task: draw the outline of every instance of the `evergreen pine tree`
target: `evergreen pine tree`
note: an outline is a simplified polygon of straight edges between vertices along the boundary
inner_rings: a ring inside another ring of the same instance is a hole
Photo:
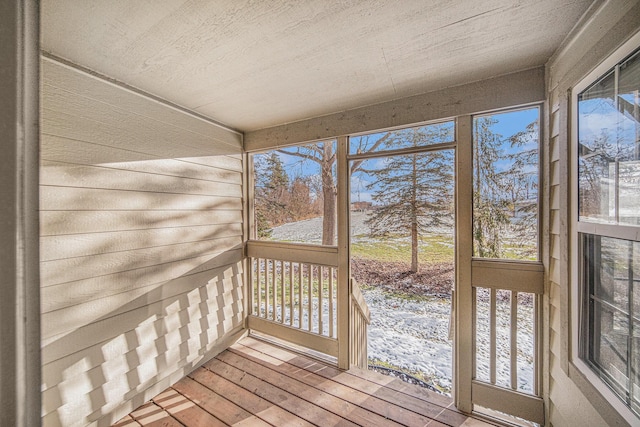
[[[504,139],[502,135],[494,132],[494,127],[498,122],[493,116],[482,116],[474,119],[474,148],[473,152],[474,170],[473,199],[473,221],[474,255],[485,258],[505,258],[503,243],[508,240],[521,243],[535,240],[537,235],[538,195],[538,124],[537,120],[529,124],[524,130]],[[531,245],[529,253],[520,254],[526,256],[535,256],[537,245]]]
[[[269,229],[272,227],[283,224],[286,220],[287,207],[289,196],[289,179],[282,162],[277,153],[273,152],[266,156],[256,156],[254,165],[256,178],[255,195],[256,224],[259,237],[266,237],[270,234]]]
[[[503,155],[501,135],[494,133],[492,127],[497,123],[496,119],[490,116],[483,116],[474,119],[474,148],[473,153],[474,159],[473,208],[474,216],[473,220],[474,254],[479,257],[490,258],[499,258],[502,254],[502,241],[503,233],[509,223],[509,193],[508,176],[503,172],[497,170],[497,163]]]
[[[417,272],[419,264],[418,259],[419,235],[431,228],[449,224],[452,217],[453,183],[453,153],[447,150],[415,154],[390,156],[384,168],[366,171],[376,179],[367,188],[374,191],[372,198],[377,206],[367,221],[373,235],[382,235],[395,234],[411,236],[411,272]],[[429,126],[425,128],[414,128],[393,132],[385,143],[387,150],[399,146],[421,146],[430,139],[443,140],[442,132],[450,132],[450,128]]]

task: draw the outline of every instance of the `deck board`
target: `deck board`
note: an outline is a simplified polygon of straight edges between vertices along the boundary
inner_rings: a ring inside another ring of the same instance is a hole
[[[255,375],[232,366],[216,358],[210,362],[206,364],[206,368],[214,371],[222,376],[248,390],[252,390],[256,395],[302,418],[315,425],[338,425],[353,426],[358,424],[352,423],[321,407],[313,404],[281,388],[274,386]]]
[[[327,381],[327,378],[319,374],[327,366],[318,362],[314,362],[305,366],[304,370],[294,365],[287,363],[278,363],[278,360],[245,346],[235,346],[228,351],[233,353],[237,352],[251,359],[261,359],[265,365],[270,364],[275,371],[293,378],[297,377],[302,382],[316,389],[330,394],[341,400],[359,406],[363,409],[379,416],[366,425],[379,425],[386,421],[386,425],[426,425],[431,419],[388,403],[381,399],[356,389],[335,381]]]
[[[324,364],[322,369],[315,373],[329,380],[345,385],[379,399],[385,402],[393,408],[402,408],[424,416],[428,419],[441,421],[450,426],[460,426],[468,417],[452,408],[452,401],[444,396],[412,386],[403,390],[410,390],[414,393],[407,393],[399,390],[404,387],[398,385],[399,380],[370,371],[353,368],[346,372]],[[275,356],[279,355],[283,360],[288,358],[287,363],[303,369],[310,359],[286,351],[281,349],[272,347],[271,355]],[[258,350],[268,351],[268,344],[248,338],[241,342],[247,345],[251,345]],[[244,344],[237,344],[228,351],[232,351]]]
[[[260,397],[211,371],[207,369],[199,369],[191,375],[193,379],[251,413],[256,414],[265,421],[273,425],[301,426],[303,427],[314,425],[272,403]]]
[[[181,427],[182,424],[153,402],[149,402],[131,413],[131,417],[142,426],[149,427]]]
[[[199,406],[187,397],[179,393],[176,389],[170,388],[153,399],[154,402],[182,424],[186,426],[209,426],[214,427],[225,426],[228,425]]]
[[[117,423],[116,427],[159,426],[184,426],[188,427],[233,425],[238,426],[422,426],[436,427],[441,426],[457,427],[493,425],[461,413],[454,406],[450,398],[375,372],[359,369],[344,371],[317,360],[253,338],[246,337]]]
[[[324,391],[319,388],[309,387],[311,385],[283,374],[254,361],[251,358],[233,351],[228,351],[218,356],[219,359],[244,371],[253,373],[275,387],[287,390],[311,404],[321,407],[357,425],[380,425],[387,421],[389,426],[401,426],[388,420],[357,405]],[[341,384],[335,382],[332,387],[337,390]],[[311,377],[307,376],[307,380]]]

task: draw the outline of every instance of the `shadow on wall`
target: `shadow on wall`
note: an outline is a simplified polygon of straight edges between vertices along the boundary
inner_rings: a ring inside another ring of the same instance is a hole
[[[80,165],[43,161],[41,195],[41,270],[43,393],[43,425],[109,425],[181,378],[214,353],[226,347],[243,329],[241,181],[240,158],[228,156],[168,159],[112,164]]]
[[[40,179],[42,346],[43,372],[43,423],[47,425],[108,425],[179,379],[243,329],[242,262],[243,159],[241,135],[50,58],[42,58]]]
[[[43,346],[43,363],[46,367],[43,373],[43,425],[59,425],[84,424],[99,420],[98,425],[109,425],[191,371],[205,360],[207,354],[227,338],[242,329],[243,305],[241,274],[240,249],[233,249],[211,259],[201,266],[144,294],[89,324],[51,340]],[[184,289],[187,282],[190,290],[173,295],[175,288]],[[78,414],[87,414],[85,419],[78,419]],[[207,265],[224,267],[207,269]],[[143,392],[151,387],[150,396]]]

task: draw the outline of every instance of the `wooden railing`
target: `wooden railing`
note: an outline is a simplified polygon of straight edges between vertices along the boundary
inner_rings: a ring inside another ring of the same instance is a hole
[[[247,254],[250,260],[250,315],[248,321],[250,329],[321,352],[334,357],[338,356],[337,328],[338,294],[337,272],[338,256],[337,247],[262,241],[250,241],[247,245]]]
[[[335,357],[339,357],[338,332],[339,295],[338,270],[338,251],[337,247],[265,241],[248,241],[247,254],[250,263],[249,276],[249,306],[248,327],[252,330]],[[349,326],[348,342],[349,356],[344,358],[345,363],[367,369],[367,328],[370,322],[369,309],[357,283],[351,279],[348,322]],[[342,324],[347,325],[346,315]]]
[[[474,358],[472,392],[474,404],[519,416],[540,423],[544,423],[544,413],[540,387],[541,363],[539,350],[541,343],[541,298],[543,291],[543,266],[539,263],[533,263],[476,259],[472,261],[473,276],[472,281],[473,325],[475,340],[473,344]]]
[[[350,302],[351,306],[350,313],[350,329],[349,334],[350,356],[350,362],[352,366],[356,366],[366,370],[368,366],[367,343],[368,326],[370,323],[370,312],[358,285],[356,281],[351,278],[351,291]]]

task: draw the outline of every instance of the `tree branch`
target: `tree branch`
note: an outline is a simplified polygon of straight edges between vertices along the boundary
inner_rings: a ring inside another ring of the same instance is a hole
[[[364,152],[367,153],[375,151],[383,142],[390,138],[391,132],[387,132],[387,133],[375,142],[369,149]],[[353,173],[359,170],[360,170],[361,165],[364,163],[365,159],[360,159],[362,160],[357,160],[352,163],[351,168],[351,173]]]
[[[278,149],[277,151],[281,153],[290,155],[302,158],[313,161],[317,163],[322,164],[322,159],[312,154],[300,152],[299,150],[294,152],[288,151],[285,150],[287,149]]]

